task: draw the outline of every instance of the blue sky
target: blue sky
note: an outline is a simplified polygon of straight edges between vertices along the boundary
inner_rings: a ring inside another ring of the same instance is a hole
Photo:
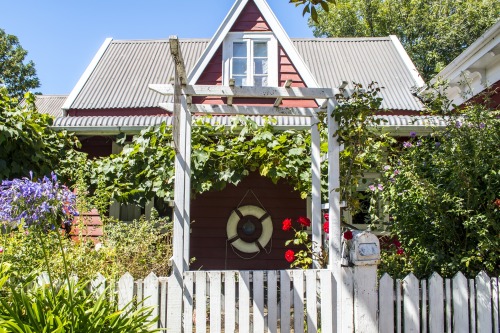
[[[176,35],[180,38],[211,38],[230,9],[234,0],[120,0],[7,0],[2,3],[0,14],[0,27],[8,33],[18,37],[23,48],[28,51],[28,60],[34,60],[41,87],[35,90],[45,94],[68,94],[76,83],[105,39],[109,37],[116,39],[150,39],[167,38],[171,35]],[[267,0],[270,6],[290,37],[312,37],[312,29],[308,27],[307,18],[302,18],[302,7],[297,8],[286,0]]]

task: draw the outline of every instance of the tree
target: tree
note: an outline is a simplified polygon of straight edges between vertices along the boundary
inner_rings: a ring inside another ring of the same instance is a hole
[[[37,77],[34,63],[31,61],[25,63],[25,58],[28,52],[22,48],[17,37],[16,36],[7,34],[3,29],[0,29],[0,86],[4,85],[7,89],[10,95],[19,99],[23,98],[25,92],[40,86],[40,83]]]
[[[319,37],[361,37],[368,36],[372,37],[394,35],[398,37],[424,79],[428,80],[450,62],[472,43],[488,28],[498,20],[500,9],[500,2],[493,0],[464,0],[460,1],[448,0],[337,0],[335,5],[330,6],[329,11],[319,9],[317,22],[310,20],[310,26],[314,28],[314,36]]]

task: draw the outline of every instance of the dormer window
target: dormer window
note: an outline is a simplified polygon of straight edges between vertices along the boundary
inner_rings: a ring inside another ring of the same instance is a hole
[[[277,86],[278,82],[278,54],[277,41],[272,33],[229,33],[224,41],[223,58],[223,64],[224,68],[223,81],[223,85],[229,85],[229,80],[234,79],[236,86]]]

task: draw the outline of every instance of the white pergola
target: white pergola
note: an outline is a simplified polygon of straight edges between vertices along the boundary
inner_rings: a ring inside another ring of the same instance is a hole
[[[341,90],[334,88],[304,88],[292,87],[289,80],[284,87],[243,87],[239,86],[189,85],[185,67],[177,36],[170,36],[171,54],[175,64],[175,80],[173,84],[153,84],[148,87],[160,94],[174,96],[174,102],[159,105],[174,112],[173,137],[176,153],[175,162],[173,254],[173,274],[171,278],[182,286],[182,274],[189,269],[190,230],[191,140],[192,113],[235,115],[290,116],[308,116],[314,120],[311,128],[312,148],[312,166],[312,205],[311,209],[312,219],[312,239],[315,244],[321,244],[321,217],[320,140],[317,113],[326,111],[328,115],[328,163],[329,219],[330,223],[328,248],[329,252],[329,268],[333,273],[338,284],[341,280],[340,268],[341,248],[340,209],[339,144],[334,134],[338,128],[338,124],[331,115],[337,104],[335,97]],[[275,99],[274,107],[232,105],[233,98],[244,98]],[[279,105],[283,99],[316,100],[321,108],[284,108]],[[227,104],[221,105],[193,104],[191,98],[195,96],[227,98]],[[174,288],[173,282],[169,287],[169,292],[178,293],[179,297],[170,298],[179,300],[179,304],[168,304],[168,312],[173,314],[182,309],[182,288]],[[337,302],[337,309],[341,303]]]

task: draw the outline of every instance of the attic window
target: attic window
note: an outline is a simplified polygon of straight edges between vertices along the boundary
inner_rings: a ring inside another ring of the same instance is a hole
[[[278,71],[277,60],[277,41],[272,33],[230,33],[224,41],[223,62],[224,69],[223,84],[228,86],[230,78],[234,79],[237,86],[277,86]]]

